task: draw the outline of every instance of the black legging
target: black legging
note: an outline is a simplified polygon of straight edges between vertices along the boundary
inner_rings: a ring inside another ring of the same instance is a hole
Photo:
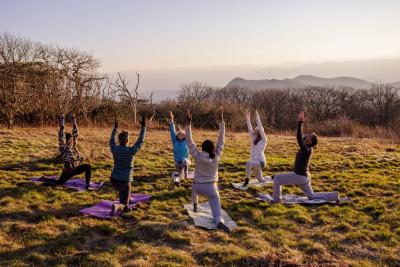
[[[119,191],[119,203],[124,205],[127,206],[129,205],[129,202],[131,190],[131,182],[127,181],[121,181],[111,178],[110,179],[111,183],[115,189]]]
[[[61,175],[59,179],[55,181],[53,179],[45,178],[43,180],[46,185],[61,185],[68,181],[72,177],[80,174],[85,173],[86,186],[89,186],[91,178],[91,165],[87,164],[82,164],[77,167],[73,168],[64,168]]]

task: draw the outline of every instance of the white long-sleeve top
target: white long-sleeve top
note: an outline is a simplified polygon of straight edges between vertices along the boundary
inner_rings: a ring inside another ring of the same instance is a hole
[[[225,133],[225,124],[220,122],[219,127],[219,133],[218,138],[216,144],[216,153],[215,158],[211,159],[208,152],[198,151],[192,137],[191,126],[187,125],[185,129],[186,133],[186,138],[189,150],[195,162],[194,181],[196,183],[203,183],[218,182],[218,168],[224,145]]]
[[[260,118],[258,114],[256,114],[256,122],[261,138],[255,146],[254,143],[255,138],[253,128],[252,128],[250,116],[246,116],[246,119],[248,130],[250,137],[251,141],[250,156],[250,160],[255,161],[261,161],[266,162],[266,158],[264,153],[266,146],[267,142],[267,138],[263,127]]]

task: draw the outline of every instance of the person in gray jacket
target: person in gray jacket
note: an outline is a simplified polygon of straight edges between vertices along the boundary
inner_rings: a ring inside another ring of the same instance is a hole
[[[318,138],[315,133],[307,134],[303,134],[303,124],[305,120],[304,112],[300,112],[298,116],[297,128],[297,132],[296,136],[299,147],[294,164],[293,172],[284,173],[273,176],[274,181],[273,190],[273,203],[279,203],[282,201],[281,196],[282,195],[281,188],[282,185],[298,185],[309,199],[321,199],[329,201],[336,201],[340,198],[338,192],[328,192],[314,193],[311,184],[311,176],[309,170],[309,166],[314,147],[318,144]]]
[[[198,151],[192,137],[191,125],[192,119],[192,115],[190,111],[187,112],[186,121],[186,138],[189,150],[195,162],[194,178],[192,186],[192,201],[195,213],[197,211],[198,195],[207,197],[215,223],[217,224],[217,228],[229,233],[230,230],[224,223],[221,210],[221,203],[217,184],[218,180],[218,168],[223,149],[225,136],[225,125],[223,117],[223,110],[221,110],[221,121],[219,124],[219,133],[216,145],[210,140],[205,140],[202,144],[202,151]]]

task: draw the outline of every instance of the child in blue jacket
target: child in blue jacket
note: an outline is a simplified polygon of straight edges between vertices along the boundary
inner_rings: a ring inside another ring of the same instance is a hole
[[[170,131],[171,139],[173,146],[173,151],[176,170],[173,175],[175,184],[179,184],[180,179],[182,175],[182,170],[185,179],[187,178],[190,162],[188,158],[189,152],[184,131],[180,130],[177,132],[175,131],[174,116],[172,112],[170,112]]]

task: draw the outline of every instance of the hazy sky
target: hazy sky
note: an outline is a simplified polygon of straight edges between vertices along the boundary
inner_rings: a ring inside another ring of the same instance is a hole
[[[390,58],[400,58],[400,1],[349,1],[331,0],[299,1],[215,0],[158,0],[126,1],[82,0],[78,1],[44,0],[27,1],[17,0],[2,0],[0,8],[0,32],[7,32],[45,43],[77,48],[89,51],[102,61],[102,71],[113,71],[155,69],[182,67],[245,66],[255,66],[288,65],[335,60]]]

